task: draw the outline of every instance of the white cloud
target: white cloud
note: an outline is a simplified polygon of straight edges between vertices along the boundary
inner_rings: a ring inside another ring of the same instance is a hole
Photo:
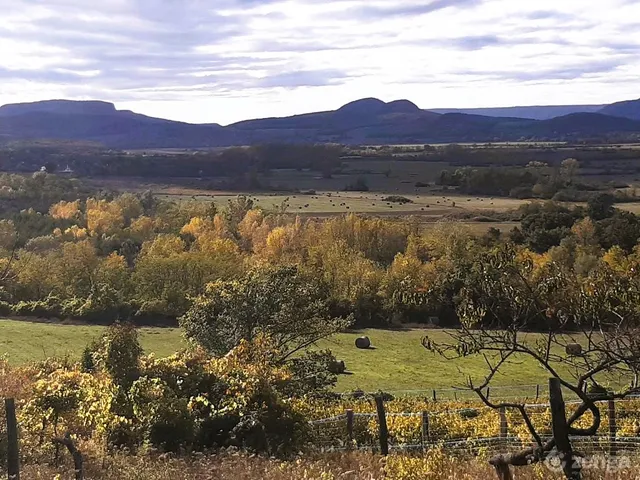
[[[640,4],[626,0],[535,0],[327,0],[104,0],[89,4],[81,0],[0,0],[0,104],[50,98],[101,99],[115,102],[118,107],[185,121],[227,123],[247,118],[284,115],[336,108],[351,100],[373,95],[387,101],[406,97],[424,108],[497,106],[539,104],[603,103],[639,97],[634,81],[640,72],[640,39],[637,34]]]

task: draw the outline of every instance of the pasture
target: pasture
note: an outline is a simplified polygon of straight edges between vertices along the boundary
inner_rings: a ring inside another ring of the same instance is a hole
[[[331,349],[337,358],[345,361],[348,373],[339,377],[337,391],[350,391],[358,388],[367,391],[383,390],[396,392],[451,388],[462,384],[467,376],[480,380],[485,371],[485,364],[481,358],[471,357],[454,361],[448,361],[424,349],[420,341],[426,333],[436,341],[445,341],[448,337],[446,331],[433,329],[381,330],[368,329],[363,331],[344,333],[322,342],[318,347]],[[43,360],[48,357],[66,357],[77,360],[85,346],[100,335],[104,327],[96,326],[2,319],[0,323],[0,356],[5,356],[11,364],[22,364]],[[144,328],[139,329],[141,343],[146,353],[153,353],[158,356],[167,356],[186,346],[186,342],[178,328]],[[528,360],[523,359],[508,365],[494,380],[495,385],[509,386],[545,384],[547,376],[538,366]],[[370,336],[374,348],[367,350],[358,350],[354,345],[355,338],[361,335]],[[536,334],[530,334],[533,342]]]

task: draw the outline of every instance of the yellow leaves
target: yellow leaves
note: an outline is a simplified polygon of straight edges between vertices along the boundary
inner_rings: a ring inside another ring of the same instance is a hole
[[[9,220],[0,220],[0,248],[8,249],[12,249],[14,247],[17,237],[17,233],[13,221]]]
[[[284,255],[290,240],[287,228],[281,226],[273,229],[267,236],[265,253],[271,258],[278,259]]]
[[[459,460],[447,454],[444,450],[435,448],[436,449],[429,449],[424,455],[418,456],[400,456],[392,455],[387,458],[385,479],[389,480],[421,480],[441,475],[446,470],[450,469],[455,465],[459,465]]]
[[[62,201],[51,206],[49,210],[49,215],[56,219],[60,219],[69,220],[77,218],[80,216],[80,199],[75,201],[71,202]]]
[[[183,253],[185,249],[185,243],[181,238],[175,235],[167,234],[159,234],[153,241],[145,242],[142,249],[142,256],[169,257]]]
[[[243,219],[238,225],[238,230],[242,243],[243,248],[247,250],[257,252],[265,248],[267,236],[269,235],[271,229],[264,216],[262,210],[258,209],[253,209],[248,211]]]
[[[617,245],[609,249],[602,257],[602,261],[615,271],[620,274],[627,274],[632,264],[630,260],[625,254],[623,250]]]
[[[473,249],[469,248],[472,243],[472,235],[468,226],[452,221],[440,221],[431,226],[424,236],[424,242],[428,247],[433,256],[437,257],[464,258],[468,257],[473,254]]]
[[[576,222],[573,226],[571,230],[575,237],[579,245],[584,246],[593,246],[598,245],[598,241],[596,229],[596,226],[592,220],[588,217],[587,217]]]
[[[157,221],[149,217],[145,216],[141,216],[133,220],[129,226],[129,230],[134,238],[141,241],[149,240],[155,235],[155,231],[158,226]]]
[[[65,236],[73,240],[81,240],[87,238],[88,234],[87,230],[78,226],[79,225],[73,225],[64,231],[64,236]]]
[[[87,224],[89,231],[95,234],[111,234],[123,228],[125,220],[122,208],[118,203],[105,200],[99,200],[88,198],[86,204],[86,210]]]
[[[220,215],[216,215],[212,218],[208,217],[193,217],[187,224],[183,226],[180,233],[183,234],[189,234],[197,239],[204,235],[222,239],[231,238],[225,219]]]
[[[353,251],[343,242],[337,242],[328,246],[322,245],[310,249],[310,262],[309,270],[316,271],[318,276],[322,276],[331,287],[337,298],[354,300],[362,295],[377,293],[385,271],[367,258],[360,252]]]
[[[193,217],[189,222],[189,223],[182,227],[180,234],[188,234],[193,235],[196,239],[205,232],[209,232],[214,230],[214,224],[212,219],[199,217]]]
[[[136,195],[129,193],[124,193],[116,198],[113,203],[115,203],[119,208],[122,214],[127,221],[138,217],[143,214],[143,209],[142,205],[140,201]]]
[[[212,257],[219,257],[223,259],[228,259],[240,255],[240,249],[231,239],[222,239],[215,236],[215,234],[209,233],[200,236],[197,240],[195,244],[198,250]]]
[[[227,394],[230,398],[226,402],[231,402],[238,408],[245,404],[256,393],[270,390],[275,386],[290,379],[291,375],[287,367],[274,366],[274,359],[278,353],[273,341],[268,336],[259,335],[250,342],[245,340],[241,341],[239,345],[222,358],[214,359],[208,364],[208,370],[224,379],[228,386]]]

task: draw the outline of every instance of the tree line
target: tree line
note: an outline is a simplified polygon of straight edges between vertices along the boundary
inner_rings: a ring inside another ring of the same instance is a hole
[[[176,202],[160,201],[150,194],[109,194],[97,192],[71,200],[70,194],[43,189],[39,193],[46,208],[4,212],[0,225],[1,308],[4,314],[70,317],[102,322],[131,319],[140,322],[173,322],[187,313],[195,299],[238,290],[240,284],[253,289],[275,270],[292,268],[310,285],[299,291],[316,292],[310,299],[326,301],[327,318],[351,316],[359,326],[383,326],[405,322],[429,322],[452,326],[459,322],[458,308],[466,291],[480,284],[475,277],[486,271],[487,254],[508,246],[528,276],[540,281],[558,277],[550,264],[564,272],[563,281],[589,284],[606,275],[634,283],[633,271],[640,259],[637,243],[640,233],[640,221],[634,214],[616,209],[610,196],[600,195],[583,207],[570,208],[553,202],[528,204],[519,210],[520,226],[507,233],[491,227],[485,235],[477,235],[459,223],[446,221],[425,225],[414,218],[388,219],[349,215],[325,219],[303,219],[274,210],[256,207],[250,197],[240,196],[224,205],[193,201]],[[37,173],[44,185],[58,185],[51,175]],[[69,199],[54,201],[55,196],[64,195]],[[568,284],[555,287],[571,291]]]

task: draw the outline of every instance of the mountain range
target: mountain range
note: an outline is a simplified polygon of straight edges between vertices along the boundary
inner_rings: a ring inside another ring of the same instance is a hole
[[[150,117],[127,110],[117,110],[114,104],[100,101],[51,100],[38,102],[6,105],[0,107],[0,142],[24,139],[57,139],[99,142],[110,148],[136,149],[151,148],[200,148],[280,142],[363,144],[392,144],[539,140],[544,141],[563,141],[607,138],[607,137],[640,139],[640,99],[607,105],[545,106],[477,109],[446,109],[424,110],[408,100],[386,102],[373,98],[365,98],[347,104],[337,110],[312,113],[280,118],[269,118],[243,121],[227,126],[216,124],[192,124]]]

